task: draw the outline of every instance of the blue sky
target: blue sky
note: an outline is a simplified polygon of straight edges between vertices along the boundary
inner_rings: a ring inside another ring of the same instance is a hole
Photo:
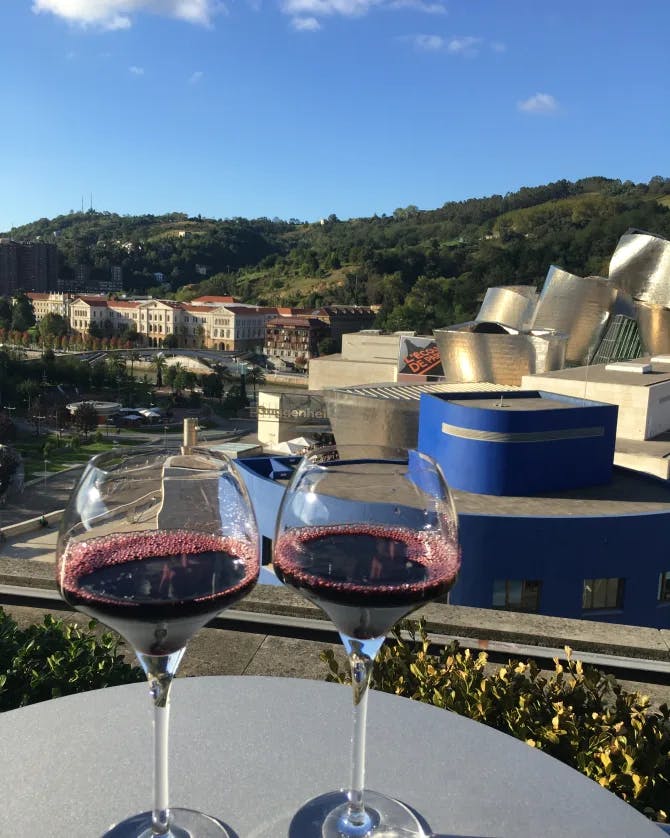
[[[670,1],[644,0],[637,4],[617,0],[216,0],[3,0],[0,24],[0,229],[80,208],[82,198],[99,210],[128,213],[180,211],[214,217],[261,216],[315,220],[335,212],[341,219],[385,213],[410,203],[429,210],[447,201],[505,192],[558,179],[602,175],[641,182],[657,174],[670,177],[670,49]]]

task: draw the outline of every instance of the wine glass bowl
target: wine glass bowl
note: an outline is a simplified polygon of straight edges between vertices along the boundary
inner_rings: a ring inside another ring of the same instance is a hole
[[[98,455],[87,466],[63,516],[57,547],[57,577],[62,597],[76,609],[97,618],[120,633],[134,649],[147,676],[155,709],[154,811],[130,818],[109,831],[109,835],[148,838],[152,836],[215,838],[228,835],[224,827],[207,815],[167,807],[167,724],[170,686],[188,641],[210,619],[250,591],[259,576],[260,562],[257,528],[247,492],[232,462],[221,455],[196,448],[172,449],[144,448]]]
[[[323,838],[398,835],[423,835],[419,822],[402,804],[363,789],[364,765],[364,737],[367,691],[372,663],[392,625],[425,603],[446,595],[455,582],[460,563],[456,511],[440,467],[428,456],[419,451],[365,446],[337,446],[318,450],[305,457],[289,482],[278,516],[273,565],[278,578],[314,602],[330,617],[340,634],[350,661],[354,694],[354,730],[351,785],[347,804],[326,818],[323,827]]]

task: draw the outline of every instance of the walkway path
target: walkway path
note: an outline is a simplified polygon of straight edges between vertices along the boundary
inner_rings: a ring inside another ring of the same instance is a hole
[[[0,508],[0,526],[5,526],[39,516],[65,507],[73,489],[83,469],[83,465],[47,477],[47,481],[41,480],[25,487],[21,496],[14,498],[4,506]]]

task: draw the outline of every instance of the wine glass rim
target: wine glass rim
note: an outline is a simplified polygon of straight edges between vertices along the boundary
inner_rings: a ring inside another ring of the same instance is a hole
[[[123,462],[132,457],[144,454],[158,456],[162,455],[169,456],[177,456],[180,452],[180,446],[159,446],[148,444],[138,444],[133,446],[113,448],[99,453],[90,458],[87,465],[91,467],[99,468],[107,461],[113,459],[119,459]],[[222,465],[233,465],[233,459],[223,452],[216,451],[200,446],[193,446],[189,448],[189,454],[205,456],[213,460],[220,461]]]

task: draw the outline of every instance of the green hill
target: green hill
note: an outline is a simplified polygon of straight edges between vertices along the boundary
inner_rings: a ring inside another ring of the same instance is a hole
[[[78,263],[90,264],[95,276],[106,276],[112,264],[123,266],[126,291],[141,293],[151,291],[185,300],[201,294],[233,294],[251,303],[315,306],[330,303],[380,304],[379,326],[392,329],[413,328],[422,331],[472,317],[487,286],[503,284],[541,284],[551,263],[581,275],[607,275],[609,259],[619,237],[631,226],[670,237],[670,178],[657,177],[640,184],[598,177],[572,182],[564,180],[503,195],[446,203],[439,209],[421,211],[413,206],[397,209],[393,214],[341,221],[334,216],[315,224],[267,219],[211,219],[180,214],[127,216],[92,211],[39,220],[4,233],[22,241],[40,237],[58,244],[61,276],[68,277]],[[157,271],[165,275],[167,286],[155,288]]]

